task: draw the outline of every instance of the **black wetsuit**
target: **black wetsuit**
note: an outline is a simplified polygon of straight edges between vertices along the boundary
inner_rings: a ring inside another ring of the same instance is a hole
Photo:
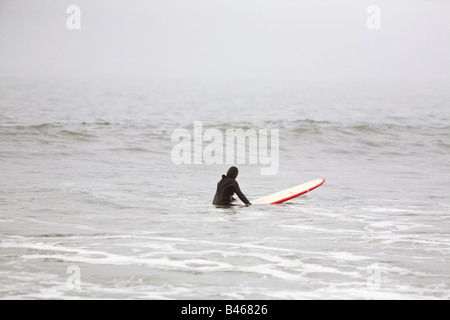
[[[227,176],[223,175],[221,181],[217,185],[217,190],[213,202],[214,205],[230,205],[233,201],[233,195],[235,194],[247,205],[251,204],[249,201],[241,191],[239,185],[235,179],[237,176],[237,169],[233,170],[234,167],[228,171]]]

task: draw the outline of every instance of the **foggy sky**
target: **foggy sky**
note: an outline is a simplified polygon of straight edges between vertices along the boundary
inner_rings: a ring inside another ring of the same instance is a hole
[[[450,84],[450,1],[440,0],[340,0],[132,0],[0,0],[0,75],[68,76],[138,76],[172,78],[294,78],[391,79],[416,79]],[[69,30],[66,25],[68,5],[78,5],[81,10],[81,30]],[[381,8],[381,30],[368,30],[366,8],[374,4]]]

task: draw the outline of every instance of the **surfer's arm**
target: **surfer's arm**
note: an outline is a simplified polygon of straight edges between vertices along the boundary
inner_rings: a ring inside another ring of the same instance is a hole
[[[251,205],[251,203],[249,201],[245,196],[240,189],[240,188],[237,182],[234,185],[234,190],[236,194],[240,199],[243,202],[247,205]]]

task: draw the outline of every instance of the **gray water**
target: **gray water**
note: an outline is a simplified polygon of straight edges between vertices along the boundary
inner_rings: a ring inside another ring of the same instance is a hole
[[[88,80],[2,78],[0,87],[0,299],[393,299],[450,299],[450,196],[450,94],[442,89],[397,85],[376,86],[357,84],[254,83],[250,81],[208,81]],[[323,186],[286,204],[222,209],[211,205],[217,181],[230,165],[174,165],[171,159],[172,131],[182,128],[192,130],[194,121],[202,121],[204,129],[251,128],[276,128],[280,130],[280,166],[277,175],[261,176],[260,165],[241,164],[238,180],[243,191],[250,200],[317,178],[328,179]]]

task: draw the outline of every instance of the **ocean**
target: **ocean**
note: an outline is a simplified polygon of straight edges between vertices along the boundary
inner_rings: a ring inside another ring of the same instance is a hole
[[[216,80],[192,80],[17,78],[2,77],[0,83],[0,299],[450,299],[450,91],[437,88],[403,84],[288,81]],[[170,154],[176,144],[171,138],[174,130],[192,131],[200,120],[204,130],[213,129],[225,133],[227,129],[279,129],[279,165],[276,174],[261,175],[261,163],[175,164]],[[243,192],[250,200],[318,178],[327,178],[325,184],[310,193],[279,205],[220,208],[211,205],[217,183],[231,165],[239,167],[238,181]]]

